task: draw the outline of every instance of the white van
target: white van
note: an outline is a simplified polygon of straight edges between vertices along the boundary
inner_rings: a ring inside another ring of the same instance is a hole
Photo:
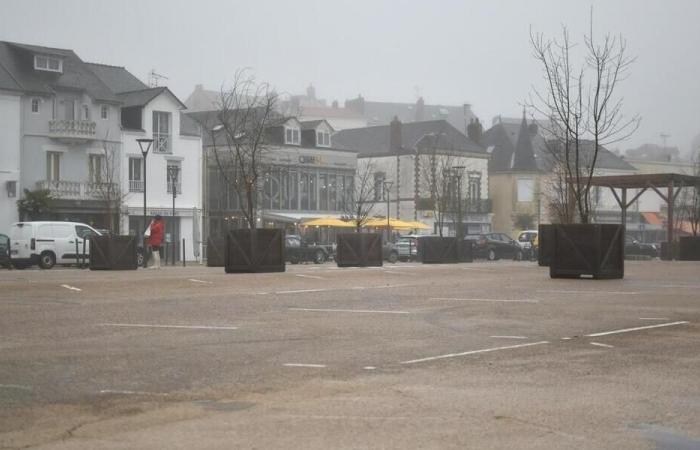
[[[19,269],[25,268],[37,264],[44,269],[50,269],[56,264],[76,264],[79,256],[82,257],[84,242],[86,259],[89,251],[89,236],[101,234],[87,224],[72,222],[63,222],[33,221],[15,223],[11,226],[9,235],[10,239],[10,258],[13,266]]]

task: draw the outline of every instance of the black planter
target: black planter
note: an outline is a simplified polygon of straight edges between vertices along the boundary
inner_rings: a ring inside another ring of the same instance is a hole
[[[224,268],[226,273],[248,273],[285,272],[285,233],[283,229],[238,229],[228,231],[226,235]]]
[[[335,258],[338,267],[354,267],[383,266],[382,238],[379,233],[342,233],[337,235],[336,241],[337,245]]]
[[[551,264],[553,248],[554,234],[554,225],[549,224],[538,225],[538,266],[548,266]]]
[[[136,270],[138,266],[137,261],[137,236],[91,236],[90,243],[89,266],[90,270]]]
[[[207,249],[206,253],[207,257],[207,261],[206,265],[209,267],[225,267],[225,259],[226,239],[222,236],[217,237],[211,237],[207,239]]]
[[[597,279],[605,279],[624,278],[624,230],[622,225],[606,224],[556,224],[554,228],[554,238],[550,274],[550,278],[577,278],[585,276]]]
[[[660,249],[660,259],[662,260],[669,261],[673,259],[679,260],[679,243],[675,240],[670,246],[667,241],[662,241]]]
[[[425,264],[450,263],[455,263],[459,262],[458,249],[458,241],[456,237],[425,236],[420,238],[419,253],[420,260]]]
[[[469,262],[469,263],[473,262],[474,254],[474,241],[470,240],[466,240],[462,239],[460,243],[459,256],[459,262]]]
[[[679,260],[686,261],[700,261],[700,236],[686,236],[679,238],[678,247],[678,252]]]

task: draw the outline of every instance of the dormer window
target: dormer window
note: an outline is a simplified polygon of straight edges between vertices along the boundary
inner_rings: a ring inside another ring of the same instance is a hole
[[[37,70],[47,71],[54,72],[62,72],[62,59],[50,56],[40,55],[35,55],[34,60],[34,68]]]
[[[322,147],[330,147],[330,133],[323,131],[317,131],[316,136],[316,142],[317,146]]]
[[[285,144],[299,145],[300,141],[300,129],[293,127],[285,127]]]

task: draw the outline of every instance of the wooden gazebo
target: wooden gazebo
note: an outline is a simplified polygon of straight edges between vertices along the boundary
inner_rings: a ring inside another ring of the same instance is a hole
[[[609,187],[622,211],[621,218],[622,225],[626,228],[626,218],[627,208],[633,204],[646,190],[651,189],[657,193],[667,204],[668,211],[667,228],[667,240],[670,244],[673,239],[673,215],[674,203],[681,190],[686,187],[700,186],[700,176],[695,176],[671,173],[660,173],[654,174],[617,175],[607,176],[595,176],[591,178],[591,186]],[[627,189],[640,189],[631,200],[627,200]],[[617,193],[616,189],[621,189],[621,195]]]

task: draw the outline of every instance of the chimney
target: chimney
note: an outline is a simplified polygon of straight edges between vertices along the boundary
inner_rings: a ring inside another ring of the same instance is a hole
[[[483,128],[478,118],[471,120],[467,128],[467,135],[473,142],[479,143],[481,139],[483,131]]]
[[[307,94],[307,98],[311,100],[315,100],[316,99],[315,90],[314,86],[311,83],[307,88],[306,92]]]
[[[402,124],[396,115],[390,124],[390,150],[394,153],[398,153],[402,147],[402,136],[401,138]]]
[[[415,121],[423,121],[424,119],[424,99],[420,96],[416,103],[415,117]]]
[[[361,115],[365,115],[365,109],[364,99],[359,93],[357,99],[345,100],[345,108],[353,111]]]

